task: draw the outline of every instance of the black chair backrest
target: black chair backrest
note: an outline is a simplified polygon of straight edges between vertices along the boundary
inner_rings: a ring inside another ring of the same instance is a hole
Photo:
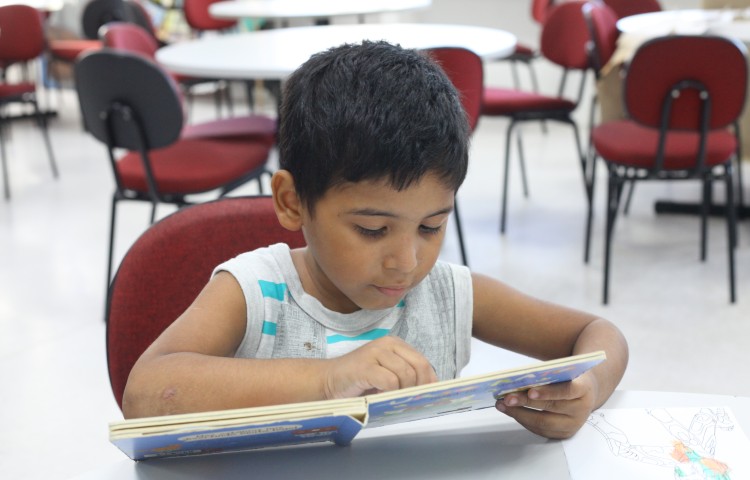
[[[111,147],[131,150],[160,148],[171,144],[179,138],[183,125],[183,109],[173,80],[157,65],[140,55],[123,51],[104,49],[86,54],[77,61],[75,68],[76,87],[85,126],[94,137]]]
[[[99,35],[99,29],[104,25],[111,22],[118,21],[133,23],[137,24],[149,31],[154,31],[149,18],[145,16],[143,8],[132,1],[126,0],[91,0],[84,8],[82,15],[82,29],[85,37],[91,39],[97,39]]]

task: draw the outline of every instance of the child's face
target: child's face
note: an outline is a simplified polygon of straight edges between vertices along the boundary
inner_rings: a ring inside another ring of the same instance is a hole
[[[347,313],[361,309],[380,309],[393,307],[428,274],[438,257],[449,217],[454,205],[454,192],[433,175],[429,173],[418,182],[399,192],[384,181],[367,181],[345,184],[331,189],[316,203],[313,219],[304,208],[303,229],[308,246],[304,254],[304,270],[300,274],[305,290],[320,300],[323,305],[332,310]]]

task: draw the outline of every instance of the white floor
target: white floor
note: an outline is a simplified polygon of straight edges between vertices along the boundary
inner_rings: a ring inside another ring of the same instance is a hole
[[[625,332],[631,347],[631,363],[620,388],[750,395],[750,349],[745,347],[750,336],[750,222],[741,222],[737,257],[738,303],[728,304],[725,226],[721,219],[711,219],[709,260],[702,264],[698,259],[698,222],[693,217],[656,215],[652,207],[656,198],[694,199],[698,189],[687,185],[638,185],[630,215],[618,223],[614,245],[611,305],[601,306],[603,197],[599,188],[592,260],[588,266],[582,262],[585,201],[569,128],[552,124],[545,135],[536,124],[523,128],[531,195],[523,199],[517,162],[513,164],[507,233],[502,237],[498,231],[501,167],[506,121],[483,118],[474,140],[470,172],[459,197],[471,267],[478,271],[493,275],[539,297],[595,312],[615,322]],[[13,124],[8,149],[13,199],[0,202],[0,422],[0,475],[4,478],[66,478],[124,458],[107,440],[107,422],[122,418],[110,391],[106,372],[103,322],[107,229],[112,182],[103,147],[82,131],[75,96],[69,91],[50,100],[61,111],[50,127],[61,174],[57,181],[52,179],[39,133],[30,122]],[[148,226],[148,208],[135,204],[124,204],[118,225],[117,256]],[[466,374],[502,368],[526,359],[478,344]],[[488,81],[508,82],[509,76],[506,65],[488,66]],[[454,233],[449,232],[443,258],[459,260]],[[214,114],[208,97],[196,105],[195,118]],[[525,2],[511,1],[514,15],[526,19]],[[432,22],[447,8],[445,1],[435,3],[437,13],[420,17]],[[540,70],[546,85],[553,68],[541,63]],[[514,27],[506,16],[504,28]]]

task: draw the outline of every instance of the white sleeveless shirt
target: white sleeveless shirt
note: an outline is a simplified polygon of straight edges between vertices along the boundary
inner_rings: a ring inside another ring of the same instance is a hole
[[[387,335],[397,335],[422,353],[430,362],[440,380],[455,378],[469,361],[473,308],[471,275],[466,267],[439,262],[422,282],[409,292],[396,307],[379,310],[361,310],[346,314],[332,311],[323,306],[317,299],[304,291],[298,274],[293,264],[289,247],[284,244],[278,244],[242,254],[216,267],[214,272],[227,271],[237,280],[245,296],[247,316],[245,336],[234,356],[244,358],[333,358],[349,352],[377,338]]]

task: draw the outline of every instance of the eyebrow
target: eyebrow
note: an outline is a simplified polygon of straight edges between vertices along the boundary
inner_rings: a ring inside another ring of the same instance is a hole
[[[392,218],[396,218],[398,216],[392,212],[370,208],[363,208],[361,209],[356,209],[347,211],[346,214],[352,215],[371,216],[379,216]],[[427,215],[423,218],[430,218],[432,217],[451,213],[454,209],[454,207],[450,206]]]

